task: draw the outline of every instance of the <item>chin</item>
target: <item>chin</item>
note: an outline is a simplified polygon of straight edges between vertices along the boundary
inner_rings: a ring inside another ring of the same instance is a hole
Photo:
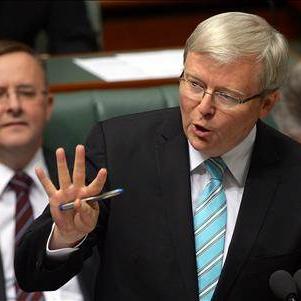
[[[198,138],[193,137],[195,138],[191,139],[189,139],[191,145],[198,151],[202,152],[206,152],[207,149],[210,148],[210,147],[206,141],[203,141]]]
[[[217,157],[222,155],[221,149],[217,149],[217,148],[212,146],[205,142],[198,139],[193,139],[195,140],[190,140],[190,143],[196,150],[209,157]]]
[[[0,145],[3,147],[8,148],[22,148],[27,147],[31,144],[30,141],[32,140],[28,139],[24,139],[24,136],[22,140],[21,138],[15,139],[7,139],[3,141],[0,141]]]

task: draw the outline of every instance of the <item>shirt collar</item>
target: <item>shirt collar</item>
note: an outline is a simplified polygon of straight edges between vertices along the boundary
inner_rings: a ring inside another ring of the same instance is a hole
[[[256,124],[246,138],[231,150],[224,154],[222,158],[233,176],[241,186],[243,186],[246,178],[250,161],[252,151],[255,140],[256,134]],[[189,147],[190,167],[190,172],[192,172],[202,164],[209,157],[194,149],[188,140]]]
[[[44,191],[44,190],[35,173],[35,167],[39,167],[43,168],[47,175],[47,169],[45,161],[43,154],[42,149],[39,149],[34,156],[31,161],[27,164],[23,170],[26,173],[31,177],[33,181],[33,185],[35,185],[41,192]],[[8,184],[11,179],[15,173],[15,171],[9,167],[4,164],[0,163],[0,179],[1,177],[0,186],[0,195],[2,195]]]

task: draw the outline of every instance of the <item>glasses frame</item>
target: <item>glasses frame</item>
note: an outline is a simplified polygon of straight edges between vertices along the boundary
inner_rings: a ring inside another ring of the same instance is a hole
[[[261,92],[248,97],[243,99],[239,99],[231,96],[226,93],[215,91],[212,93],[207,92],[204,88],[203,94],[201,98],[202,99],[204,98],[205,94],[207,94],[213,97],[213,100],[216,93],[220,93],[226,95],[235,101],[236,102],[232,104],[228,107],[232,107],[241,104],[243,104],[256,98],[261,97],[266,93],[266,90],[262,90]],[[184,70],[179,77],[179,82],[184,81],[185,81],[191,85],[192,86],[193,86],[193,82],[185,77]],[[201,85],[200,88],[202,88]]]

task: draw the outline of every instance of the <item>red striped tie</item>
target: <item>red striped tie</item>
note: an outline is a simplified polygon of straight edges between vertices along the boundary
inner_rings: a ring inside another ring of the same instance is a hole
[[[9,183],[10,188],[15,191],[16,195],[16,199],[15,224],[15,246],[19,244],[21,238],[30,224],[32,223],[33,219],[33,214],[32,207],[29,200],[29,193],[30,187],[33,181],[28,175],[23,172],[17,172],[14,176]],[[40,301],[44,300],[43,293],[41,292],[26,293],[20,288],[17,282],[15,283],[16,291],[16,301],[26,301],[24,300]]]

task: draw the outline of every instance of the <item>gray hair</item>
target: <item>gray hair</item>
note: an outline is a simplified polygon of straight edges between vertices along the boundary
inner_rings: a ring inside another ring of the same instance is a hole
[[[288,79],[287,84],[281,88],[281,99],[274,108],[272,112],[272,116],[278,126],[279,130],[292,137],[295,138],[301,139],[301,61],[290,70]]]
[[[223,64],[234,62],[238,58],[255,58],[255,63],[262,63],[263,67],[262,74],[260,80],[263,90],[273,90],[279,88],[286,80],[288,57],[288,46],[285,37],[275,29],[264,19],[256,15],[238,12],[229,12],[216,15],[207,19],[199,24],[189,38],[186,43],[184,54],[184,63],[189,52],[207,53],[214,59]]]

